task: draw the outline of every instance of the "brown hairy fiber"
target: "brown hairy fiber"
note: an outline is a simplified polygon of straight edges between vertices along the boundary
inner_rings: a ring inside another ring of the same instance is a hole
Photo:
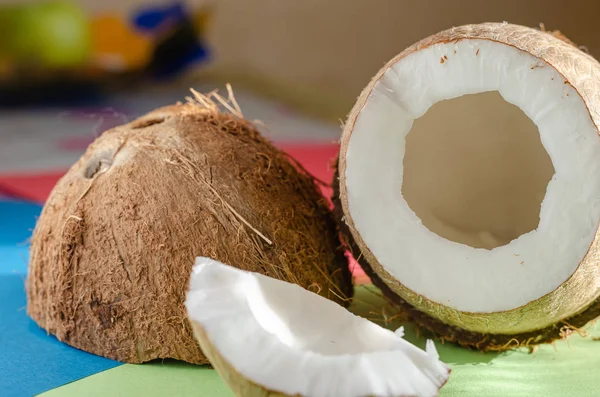
[[[208,363],[194,338],[183,305],[195,256],[206,256],[245,269],[298,284],[345,305],[352,293],[351,280],[332,215],[311,177],[295,167],[286,156],[263,138],[253,124],[243,119],[235,103],[212,96],[232,111],[221,113],[212,100],[196,93],[196,100],[158,109],[128,124],[106,131],[56,185],[45,206],[34,232],[27,283],[28,313],[39,325],[62,341],[86,351],[124,362],[139,363],[159,358],[172,358],[194,363]]]

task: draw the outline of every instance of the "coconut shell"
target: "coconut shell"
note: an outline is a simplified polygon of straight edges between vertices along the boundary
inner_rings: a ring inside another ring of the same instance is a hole
[[[273,390],[267,389],[241,374],[229,363],[223,357],[217,349],[212,344],[205,330],[198,324],[193,321],[192,326],[197,339],[210,360],[211,364],[218,373],[221,378],[233,392],[236,396],[253,397],[290,397],[289,395]],[[302,397],[297,395],[291,397]]]
[[[385,65],[362,92],[349,116],[342,136],[339,163],[334,183],[334,202],[336,215],[345,242],[373,282],[414,322],[445,340],[484,350],[500,351],[518,347],[550,342],[577,332],[590,321],[600,316],[600,291],[597,287],[597,281],[600,277],[597,263],[600,256],[600,228],[596,234],[590,248],[574,274],[557,289],[535,301],[510,311],[494,313],[478,313],[460,312],[419,295],[404,286],[384,269],[364,242],[355,227],[349,211],[345,187],[345,155],[355,122],[375,85],[389,67],[408,55],[439,43],[449,43],[469,39],[496,41],[519,49],[543,60],[557,70],[565,79],[564,83],[572,86],[582,98],[596,127],[600,132],[600,105],[597,94],[600,80],[600,64],[593,58],[580,50],[559,32],[545,32],[506,23],[484,23],[453,28],[429,37],[411,46],[396,56]],[[548,323],[549,315],[560,317],[559,321]],[[516,331],[509,324],[518,324],[526,330]],[[485,329],[494,329],[490,333]]]
[[[333,202],[335,207],[334,212],[340,226],[343,241],[348,250],[357,261],[376,287],[389,299],[395,309],[408,320],[414,323],[419,327],[445,342],[455,343],[468,348],[472,348],[482,351],[504,351],[520,347],[531,347],[538,344],[551,343],[559,339],[563,339],[576,332],[584,336],[585,332],[581,330],[586,324],[600,316],[600,298],[595,300],[587,309],[551,326],[529,332],[513,334],[502,334],[475,332],[447,323],[420,310],[401,297],[386,284],[378,273],[376,273],[365,257],[353,238],[341,210],[338,184],[334,184]],[[335,176],[335,181],[339,180],[337,170]]]
[[[206,256],[275,278],[296,283],[345,305],[352,292],[351,277],[338,237],[338,231],[327,204],[310,176],[296,168],[286,156],[261,136],[255,126],[237,114],[219,112],[215,106],[203,100],[203,105],[196,103],[180,104],[156,110],[130,123],[107,131],[99,137],[56,185],[44,207],[33,234],[27,283],[28,313],[39,325],[60,340],[80,349],[123,362],[138,363],[160,358],[171,358],[199,364],[208,362],[195,340],[183,305],[195,256]]]

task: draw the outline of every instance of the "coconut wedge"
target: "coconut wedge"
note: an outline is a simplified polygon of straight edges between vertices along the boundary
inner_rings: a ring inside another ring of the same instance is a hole
[[[485,350],[499,350],[551,341],[567,335],[600,315],[600,237],[598,230],[600,215],[600,64],[560,35],[505,23],[490,23],[453,28],[422,40],[400,53],[384,66],[363,91],[348,118],[342,135],[335,198],[338,216],[349,246],[375,284],[421,325],[448,340]]]
[[[296,285],[251,272],[239,270],[208,258],[198,257],[193,268],[185,306],[197,340],[212,364],[236,395],[245,397],[260,396],[360,397],[367,396],[435,396],[447,380],[450,372],[447,366],[440,362],[433,341],[428,341],[424,352],[403,339],[401,330],[395,333],[351,313],[340,306]]]

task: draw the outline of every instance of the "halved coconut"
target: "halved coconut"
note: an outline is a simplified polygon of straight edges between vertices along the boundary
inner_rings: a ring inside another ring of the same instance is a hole
[[[420,324],[447,339],[486,350],[501,350],[514,346],[553,341],[600,315],[600,240],[597,229],[600,218],[600,99],[600,64],[569,42],[549,33],[505,23],[491,23],[453,28],[418,42],[389,61],[362,93],[348,119],[342,137],[335,199],[349,245],[373,281]]]
[[[89,352],[129,363],[139,363],[159,358],[170,358],[203,364],[208,362],[195,342],[183,305],[194,258],[201,255],[232,261],[236,266],[295,283],[345,304],[352,293],[351,276],[342,250],[333,216],[313,179],[298,168],[235,109],[236,104],[212,93],[210,98],[197,94],[196,100],[159,109],[131,122],[104,132],[57,184],[46,203],[33,234],[27,283],[28,313],[39,325],[62,341]],[[221,112],[213,101],[223,102],[232,112]]]
[[[239,270],[211,259],[199,257],[192,271],[190,287],[185,304],[196,337],[203,351],[224,380],[238,396],[265,396],[357,397],[368,396],[435,396],[447,380],[450,372],[447,366],[440,362],[433,341],[427,341],[426,351],[422,351],[403,339],[401,329],[395,333],[351,313],[340,306],[296,285],[251,272]]]

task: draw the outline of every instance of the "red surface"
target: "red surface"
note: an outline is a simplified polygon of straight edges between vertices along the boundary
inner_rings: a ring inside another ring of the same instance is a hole
[[[6,195],[40,203],[44,203],[50,192],[58,180],[67,171],[61,170],[62,171],[42,172],[35,174],[10,174],[0,175],[0,192]]]
[[[45,201],[53,187],[66,170],[45,172],[35,174],[24,174],[0,175],[0,193],[11,196],[41,203]],[[333,171],[331,165],[338,151],[338,144],[280,144],[279,147],[296,159],[310,173],[318,179],[328,184],[332,183]],[[367,282],[368,279],[358,264],[352,260],[350,266],[358,282]],[[332,189],[323,185],[322,192],[326,197],[330,197]]]

